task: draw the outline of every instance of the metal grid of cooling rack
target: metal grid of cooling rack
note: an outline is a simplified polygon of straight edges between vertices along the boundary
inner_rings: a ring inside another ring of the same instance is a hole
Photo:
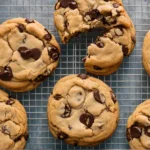
[[[47,100],[50,93],[55,83],[62,77],[69,74],[85,72],[81,59],[85,56],[86,52],[87,45],[92,42],[95,38],[97,34],[93,32],[91,33],[81,35],[77,38],[72,39],[66,46],[62,44],[53,24],[53,12],[54,4],[56,0],[0,0],[0,23],[8,19],[17,17],[34,18],[40,22],[51,31],[56,37],[61,46],[62,51],[61,58],[59,65],[54,74],[36,89],[32,91],[25,93],[12,93],[8,91],[12,96],[18,98],[22,103],[25,107],[28,115],[29,137],[30,137],[26,147],[26,149],[39,150],[98,150],[103,149],[107,150],[114,149],[129,149],[127,142],[125,138],[125,131],[126,121],[128,117],[138,104],[139,104],[144,100],[150,97],[150,85],[149,78],[143,68],[141,61],[141,52],[143,39],[146,33],[150,28],[150,0],[123,0],[125,6],[135,25],[137,33],[137,43],[134,51],[130,57],[125,59],[122,65],[119,70],[115,73],[109,76],[105,77],[99,77],[104,81],[113,88],[119,100],[121,112],[120,117],[119,125],[116,131],[112,137],[101,144],[95,147],[74,147],[66,144],[61,141],[55,140],[50,133],[48,129],[46,112],[47,110]]]

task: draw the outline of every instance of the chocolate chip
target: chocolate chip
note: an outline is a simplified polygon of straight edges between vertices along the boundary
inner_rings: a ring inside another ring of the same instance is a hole
[[[15,139],[14,140],[15,143],[21,140],[22,136],[23,135],[20,136]]]
[[[98,89],[95,89],[93,93],[95,100],[100,103],[103,104],[105,103],[105,96],[102,94],[100,94]]]
[[[86,60],[86,58],[85,56],[82,60],[82,62],[84,62],[85,64]]]
[[[27,60],[28,59],[31,57],[31,52],[28,48],[24,47],[20,47],[18,50],[18,51],[23,59]]]
[[[54,62],[58,60],[59,58],[59,54],[60,56],[59,51],[56,47],[52,46],[54,47],[48,48],[48,55],[52,58]]]
[[[93,20],[98,18],[100,16],[100,12],[96,9],[95,9],[91,11],[86,13],[85,16],[90,16],[91,21],[93,21]]]
[[[28,23],[35,23],[33,19],[29,19],[27,18],[24,20]]]
[[[102,70],[102,68],[98,66],[94,66],[92,67],[96,70]]]
[[[99,42],[96,44],[99,48],[103,48],[104,47],[104,43],[103,42]]]
[[[85,113],[81,115],[80,118],[80,122],[87,126],[87,128],[90,128],[94,122],[94,116],[88,113]]]
[[[50,41],[52,39],[52,35],[50,34],[46,34],[44,37],[45,40]]]
[[[54,97],[55,100],[59,100],[63,97],[59,94],[56,94]]]
[[[29,139],[29,134],[27,133],[25,133],[24,137],[26,141]]]
[[[145,135],[149,136],[150,138],[150,126],[146,126],[144,129]]]
[[[88,75],[81,73],[83,74],[80,74],[76,77],[82,78],[80,79],[84,79],[83,80],[88,78]]]
[[[10,81],[11,80],[13,76],[11,68],[6,66],[7,67],[0,67],[0,79],[4,81]]]
[[[41,51],[37,48],[32,48],[34,49],[30,49],[31,53],[31,57],[36,60],[38,60],[39,59],[41,55]]]
[[[10,99],[6,101],[7,106],[8,105],[11,105],[15,103],[16,102],[12,99]]]
[[[130,133],[132,137],[133,138],[139,138],[140,137],[142,133],[142,129],[138,126],[137,125],[133,125],[133,127],[132,125],[130,129]]]
[[[69,3],[69,7],[73,10],[77,8],[78,6],[76,2],[74,1]]]
[[[19,23],[18,28],[21,33],[24,32],[25,28],[23,24],[20,24]]]
[[[66,103],[64,109],[65,109],[64,113],[60,116],[63,118],[67,118],[70,117],[71,111],[71,107],[67,104]]]
[[[41,82],[45,80],[48,76],[40,75],[35,79],[35,82]]]
[[[68,135],[67,134],[63,132],[59,132],[57,136],[59,140],[64,140],[68,138]]]
[[[75,2],[74,0],[61,0],[60,5],[61,7],[66,8],[68,7],[70,3]]]
[[[114,103],[118,102],[117,101],[116,95],[112,92],[114,91],[110,91],[111,97]]]
[[[114,8],[118,8],[120,5],[118,3],[114,3],[113,6]]]
[[[136,44],[136,38],[135,37],[131,37],[131,38],[134,44],[135,42]]]
[[[128,56],[128,52],[129,50],[127,46],[123,45],[122,44],[122,49],[124,56]]]

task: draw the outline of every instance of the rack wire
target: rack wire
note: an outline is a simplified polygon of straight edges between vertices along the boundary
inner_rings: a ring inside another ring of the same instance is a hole
[[[110,138],[103,143],[95,147],[75,147],[66,144],[61,141],[55,140],[52,136],[48,129],[47,117],[46,113],[47,109],[47,101],[50,93],[52,89],[55,84],[61,77],[71,74],[85,72],[81,59],[86,55],[86,48],[91,42],[95,40],[97,33],[93,32],[87,34],[87,33],[81,35],[77,38],[72,39],[68,44],[64,45],[62,44],[55,28],[53,24],[53,13],[54,5],[56,0],[0,0],[0,23],[8,19],[18,17],[33,18],[39,21],[46,27],[56,36],[57,40],[60,44],[62,51],[60,62],[58,67],[53,75],[43,83],[36,89],[32,91],[24,93],[15,93],[8,91],[12,96],[20,100],[25,107],[28,115],[29,137],[30,137],[27,144],[26,149],[39,150],[92,150],[129,149],[129,147],[125,137],[126,123],[128,117],[138,104],[150,97],[150,85],[149,78],[143,68],[141,60],[141,54],[143,39],[146,33],[150,28],[150,0],[123,0],[125,6],[135,25],[137,33],[137,41],[136,46],[134,51],[130,57],[125,59],[119,70],[115,73],[109,76],[103,77],[99,77],[104,81],[113,88],[119,100],[120,108],[120,119],[118,127],[116,131],[111,138]]]

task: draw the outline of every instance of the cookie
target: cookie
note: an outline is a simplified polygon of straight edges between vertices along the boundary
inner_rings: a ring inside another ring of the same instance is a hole
[[[150,74],[150,41],[149,43],[150,39],[150,30],[146,35],[144,40],[142,53],[143,61],[143,65],[145,69],[149,76]]]
[[[55,86],[51,95],[48,102],[48,116],[49,128],[54,137],[60,140],[64,140],[68,144],[83,146],[93,146],[98,144],[106,139],[112,135],[116,128],[118,123],[119,111],[119,107],[117,99],[111,88],[106,85],[105,83],[98,79],[89,76],[85,74],[80,74],[78,75],[70,75],[63,78],[59,80]]]
[[[108,75],[116,71],[119,67],[123,60],[124,56],[129,56],[133,50],[135,43],[135,29],[133,24],[130,18],[124,8],[121,0],[100,0],[102,1],[96,0],[92,1],[88,0],[82,1],[84,0],[59,0],[55,6],[55,10],[54,17],[55,25],[62,40],[65,43],[69,41],[69,39],[77,35],[82,32],[90,31],[93,29],[97,29],[104,28],[105,32],[100,35],[96,40],[96,41],[88,46],[87,55],[83,60],[86,71],[96,75]]]
[[[146,100],[138,106],[128,119],[127,126],[127,132],[126,130],[127,139],[129,143],[131,149],[134,150],[140,149],[141,150],[149,150],[150,148],[150,108],[150,100]]]
[[[35,88],[54,71],[57,66],[59,60],[60,50],[59,46],[54,37],[47,29],[35,20],[28,19],[22,18],[18,18],[10,20],[5,22],[0,25],[0,85],[12,91],[18,92],[22,92],[31,90]]]
[[[12,98],[6,93],[0,90],[0,149],[3,150],[21,150],[25,147],[28,137],[27,121],[27,117],[26,112],[24,108],[20,103],[19,101],[13,98]]]

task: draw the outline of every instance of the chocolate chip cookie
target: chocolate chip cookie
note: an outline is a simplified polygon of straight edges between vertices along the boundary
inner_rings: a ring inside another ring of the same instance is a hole
[[[0,90],[0,149],[3,150],[22,150],[25,146],[28,138],[27,119],[27,117],[26,112],[24,108],[20,103],[19,101],[11,97],[6,93]]]
[[[31,90],[35,88],[54,71],[57,65],[59,60],[60,50],[59,46],[54,37],[47,29],[35,20],[29,19],[19,18],[9,20],[5,22],[0,25],[0,85],[6,88],[16,92],[21,92]]]
[[[132,150],[138,150],[136,149],[143,150],[149,150],[150,148],[150,100],[146,100],[138,106],[129,118],[127,124],[127,132],[126,130],[127,139]]]
[[[98,79],[89,76],[85,74],[81,74],[77,75],[73,75],[67,76],[59,80],[55,86],[51,95],[49,99],[48,106],[48,116],[49,126],[50,130],[54,137],[60,140],[65,140],[66,143],[74,145],[85,146],[93,146],[98,144],[106,139],[112,135],[116,128],[118,123],[119,111],[119,107],[117,99],[111,88],[106,85],[105,83]]]
[[[150,74],[150,41],[149,43],[150,39],[150,30],[146,35],[144,40],[143,47],[142,55],[143,57],[143,65],[145,69],[149,76]]]
[[[133,24],[130,18],[126,12],[124,8],[121,0],[100,0],[102,1],[94,0],[93,1],[87,0],[60,0],[56,3],[55,8],[54,19],[56,27],[62,40],[64,43],[68,42],[70,38],[77,35],[82,32],[90,31],[91,29],[98,28],[104,28],[105,32],[98,37],[95,42],[89,45],[88,48],[87,56],[82,59],[84,63],[86,71],[96,75],[107,75],[112,73],[116,71],[119,67],[123,60],[124,56],[129,56],[134,48],[135,42],[135,29]]]

